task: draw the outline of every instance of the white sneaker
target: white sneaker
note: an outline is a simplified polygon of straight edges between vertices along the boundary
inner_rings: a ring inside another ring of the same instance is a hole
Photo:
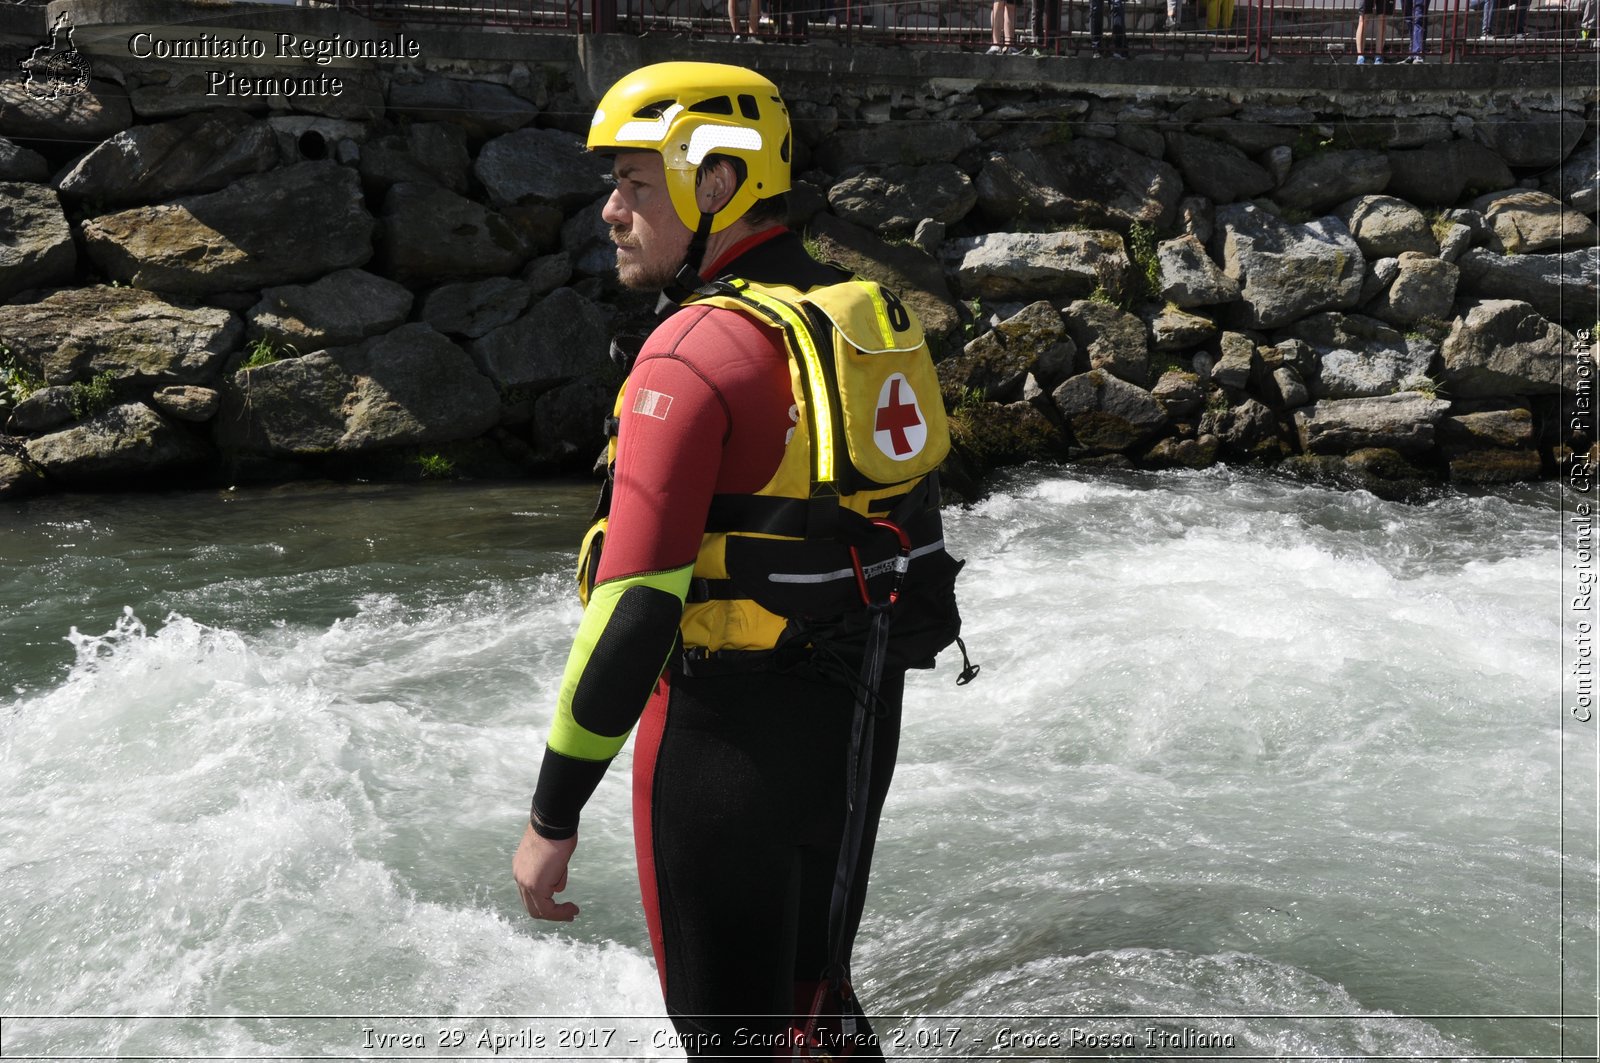
[[[987,50],[985,54],[990,55],[996,55],[1003,54],[1004,50],[1000,45],[996,44],[997,45],[991,45]]]

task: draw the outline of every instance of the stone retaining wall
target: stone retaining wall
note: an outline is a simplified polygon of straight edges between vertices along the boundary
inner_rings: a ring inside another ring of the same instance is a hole
[[[88,89],[0,84],[0,494],[300,477],[549,474],[588,470],[616,376],[606,352],[611,334],[649,327],[645,300],[615,288],[599,170],[580,148],[595,93],[634,65],[674,57],[751,63],[777,81],[790,102],[797,135],[793,217],[822,254],[896,286],[933,336],[959,445],[950,480],[970,494],[990,467],[1035,459],[1198,466],[1221,460],[1278,461],[1371,485],[1397,478],[1491,482],[1547,476],[1591,446],[1592,338],[1600,286],[1595,83],[1545,65],[1397,69],[1352,90],[1348,69],[1207,64],[1109,64],[941,53],[718,45],[702,42],[418,31],[320,10],[193,4],[179,20],[167,6],[78,3],[40,11],[40,34],[64,10],[76,18],[69,45],[93,65]],[[322,41],[383,41],[393,59],[279,60],[279,33],[304,49]],[[173,59],[171,42],[207,35],[197,46],[230,54]],[[0,40],[21,35],[12,10]]]

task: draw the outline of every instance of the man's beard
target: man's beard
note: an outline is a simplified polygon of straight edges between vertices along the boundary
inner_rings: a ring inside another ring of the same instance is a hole
[[[624,263],[619,254],[617,265],[619,282],[629,289],[641,291],[657,291],[667,287],[676,275],[681,265],[677,262],[651,263],[636,255],[632,261]],[[612,229],[612,241],[620,248],[627,247],[637,252],[637,246],[624,231]]]

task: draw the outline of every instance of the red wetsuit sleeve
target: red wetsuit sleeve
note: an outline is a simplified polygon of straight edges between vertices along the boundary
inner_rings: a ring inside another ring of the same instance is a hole
[[[756,491],[775,474],[792,420],[787,354],[778,333],[733,310],[692,306],[673,316],[650,337],[629,378],[622,405],[610,521],[597,581],[676,568],[692,563],[698,553],[712,494]]]
[[[533,829],[550,838],[569,836],[614,752],[638,721],[676,637],[683,604],[681,590],[668,591],[652,575],[686,570],[697,557],[712,496],[719,492],[751,492],[763,486],[778,469],[792,421],[788,358],[778,334],[734,310],[692,306],[675,315],[653,333],[639,357],[624,391],[609,524],[593,593],[563,679],[563,692],[571,692],[565,707],[559,706],[534,796]],[[553,737],[565,710],[570,716],[568,752],[559,751]]]

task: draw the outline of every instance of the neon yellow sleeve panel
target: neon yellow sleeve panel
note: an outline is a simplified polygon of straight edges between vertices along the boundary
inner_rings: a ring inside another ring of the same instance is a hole
[[[693,562],[676,569],[618,578],[594,587],[566,663],[548,746],[566,757],[587,761],[608,761],[620,750],[639,717],[672,651],[693,571]]]

